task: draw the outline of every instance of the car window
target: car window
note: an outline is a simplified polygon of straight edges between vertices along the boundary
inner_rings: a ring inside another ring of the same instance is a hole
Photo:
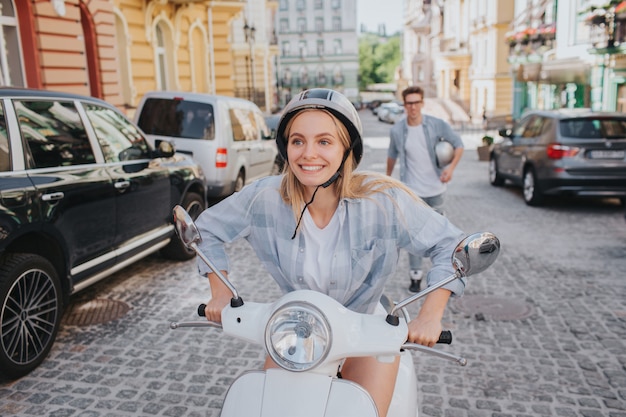
[[[609,139],[626,138],[626,119],[614,118],[581,118],[577,119],[565,119],[560,122],[560,127],[561,135],[565,137],[585,139],[599,139],[603,140],[609,138]]]
[[[113,109],[88,103],[85,108],[88,117],[96,133],[97,138],[102,150],[106,162],[118,162],[131,160],[146,159],[150,157],[150,149],[146,141],[137,128],[120,114]]]
[[[95,162],[95,157],[83,124],[73,103],[69,102],[50,100],[15,100],[14,105],[23,141],[27,150],[27,168],[39,168],[87,164]]]
[[[9,143],[7,134],[5,113],[3,105],[0,102],[0,172],[9,171],[11,170],[10,151]]]
[[[540,136],[542,129],[544,118],[539,116],[534,116],[536,117],[532,117],[528,124],[526,126],[522,134],[523,138],[532,138]]]
[[[214,110],[212,104],[187,100],[175,99],[148,98],[142,107],[137,125],[146,133],[152,135],[159,135],[184,138],[189,139],[196,139],[213,140],[215,137],[215,131]]]
[[[521,137],[523,134],[527,126],[533,119],[533,117],[532,116],[521,120],[514,128],[511,136],[514,138],[515,137]]]
[[[258,139],[258,130],[256,121],[253,112],[247,109],[237,107],[229,108],[229,113],[233,134],[233,141],[252,141]]]
[[[254,115],[256,119],[256,123],[264,138],[270,137],[271,133],[270,129],[269,128],[266,123],[265,119],[262,114],[258,113],[254,113]]]

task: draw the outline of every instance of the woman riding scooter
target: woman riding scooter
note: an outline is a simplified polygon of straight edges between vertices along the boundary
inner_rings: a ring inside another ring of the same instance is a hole
[[[425,204],[399,181],[379,173],[355,171],[363,155],[362,127],[358,114],[346,96],[329,89],[311,89],[298,94],[285,108],[277,129],[277,147],[286,162],[283,175],[262,178],[204,211],[196,221],[202,237],[200,250],[212,258],[215,266],[227,277],[229,266],[224,244],[243,238],[248,241],[269,273],[284,293],[300,289],[309,289],[325,293],[353,311],[374,314],[388,278],[396,272],[400,248],[416,255],[429,256],[433,264],[426,279],[431,285],[454,273],[449,256],[463,235],[461,231]],[[374,400],[380,416],[385,417],[392,397],[399,360],[386,363],[371,357],[347,358],[341,368],[342,377],[357,383],[367,390]],[[464,291],[465,280],[456,280],[427,295],[417,316],[409,324],[408,341],[433,347],[442,331],[441,321],[450,294],[460,295]],[[211,298],[205,309],[207,320],[221,322],[221,310],[231,301],[232,291],[200,260],[200,272],[208,277],[211,289]],[[268,358],[264,367],[275,367],[274,363]]]

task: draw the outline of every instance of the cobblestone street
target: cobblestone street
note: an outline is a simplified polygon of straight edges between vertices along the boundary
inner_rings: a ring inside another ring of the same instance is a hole
[[[479,161],[472,146],[473,136],[467,135],[468,146],[447,193],[447,216],[466,232],[491,231],[501,239],[500,257],[492,267],[469,281],[464,297],[453,300],[444,317],[445,326],[454,332],[454,344],[437,348],[467,357],[467,367],[424,355],[414,354],[417,373],[421,416],[450,417],[557,416],[626,417],[626,229],[624,210],[617,200],[553,200],[541,208],[525,206],[519,189],[511,187],[492,188],[487,179],[487,163]],[[264,360],[261,347],[222,337],[219,330],[195,329],[169,330],[170,321],[195,320],[196,306],[209,298],[208,283],[196,273],[195,261],[176,263],[152,255],[75,296],[49,357],[37,370],[17,381],[0,380],[0,416],[190,416],[218,417],[223,397],[233,379],[246,370],[260,368]],[[245,242],[229,246],[234,269],[230,274],[244,300],[269,301],[279,293]],[[367,141],[362,168],[385,172],[385,135],[371,135]],[[408,260],[404,253],[397,274],[388,282],[388,293],[396,300],[408,296]],[[76,316],[104,306],[109,316],[113,305],[118,307],[119,318],[94,324],[81,324]],[[373,123],[367,111],[363,112],[365,130]],[[415,312],[420,305],[413,304],[408,311]]]

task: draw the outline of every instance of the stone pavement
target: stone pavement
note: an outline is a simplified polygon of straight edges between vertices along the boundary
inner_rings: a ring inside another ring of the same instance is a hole
[[[421,354],[414,355],[419,384],[420,415],[433,417],[542,416],[626,417],[626,226],[621,209],[614,200],[597,201],[557,200],[541,208],[526,207],[518,189],[511,187],[493,188],[487,181],[487,163],[478,161],[475,151],[468,148],[447,194],[447,217],[467,232],[490,230],[502,240],[501,256],[490,269],[471,279],[464,296],[452,301],[444,317],[445,326],[454,332],[454,344],[439,348],[468,358],[467,367]],[[99,324],[78,325],[67,316],[49,358],[31,374],[17,381],[0,381],[0,416],[218,416],[223,397],[233,379],[245,370],[260,368],[264,357],[260,347],[223,337],[218,330],[196,329],[169,330],[170,321],[194,320],[196,305],[208,298],[208,283],[197,275],[194,261],[176,263],[153,256],[78,294],[73,300],[73,312],[93,308],[92,300],[116,300],[131,308],[120,318]],[[245,300],[263,301],[275,298],[278,292],[244,242],[229,246],[234,268],[230,274]],[[400,268],[388,284],[388,293],[396,300],[408,295],[407,255],[402,254]],[[380,139],[369,141],[361,167],[383,171],[385,154]],[[411,305],[408,310],[415,312],[419,305]]]

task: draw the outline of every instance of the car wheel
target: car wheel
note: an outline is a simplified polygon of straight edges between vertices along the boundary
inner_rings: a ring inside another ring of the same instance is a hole
[[[244,187],[245,181],[245,175],[243,171],[244,170],[241,170],[238,175],[236,179],[234,188],[234,192],[238,192],[239,191]]]
[[[532,206],[536,206],[541,204],[543,198],[538,184],[537,179],[535,172],[533,168],[528,168],[524,171],[523,182],[523,194],[524,200],[528,205]]]
[[[494,156],[492,155],[489,160],[489,180],[492,186],[501,186],[503,185],[505,181],[503,177],[499,174],[497,162]]]
[[[41,364],[48,354],[55,340],[59,327],[62,314],[62,302],[60,282],[55,269],[49,261],[37,254],[8,254],[3,258],[0,271],[0,374],[10,378],[18,378],[27,374]]]
[[[175,235],[167,246],[162,249],[162,255],[170,259],[183,261],[191,259],[196,255],[195,251],[186,247],[177,235]],[[189,213],[190,217],[195,221],[206,207],[202,196],[193,192],[188,192],[180,205]]]

